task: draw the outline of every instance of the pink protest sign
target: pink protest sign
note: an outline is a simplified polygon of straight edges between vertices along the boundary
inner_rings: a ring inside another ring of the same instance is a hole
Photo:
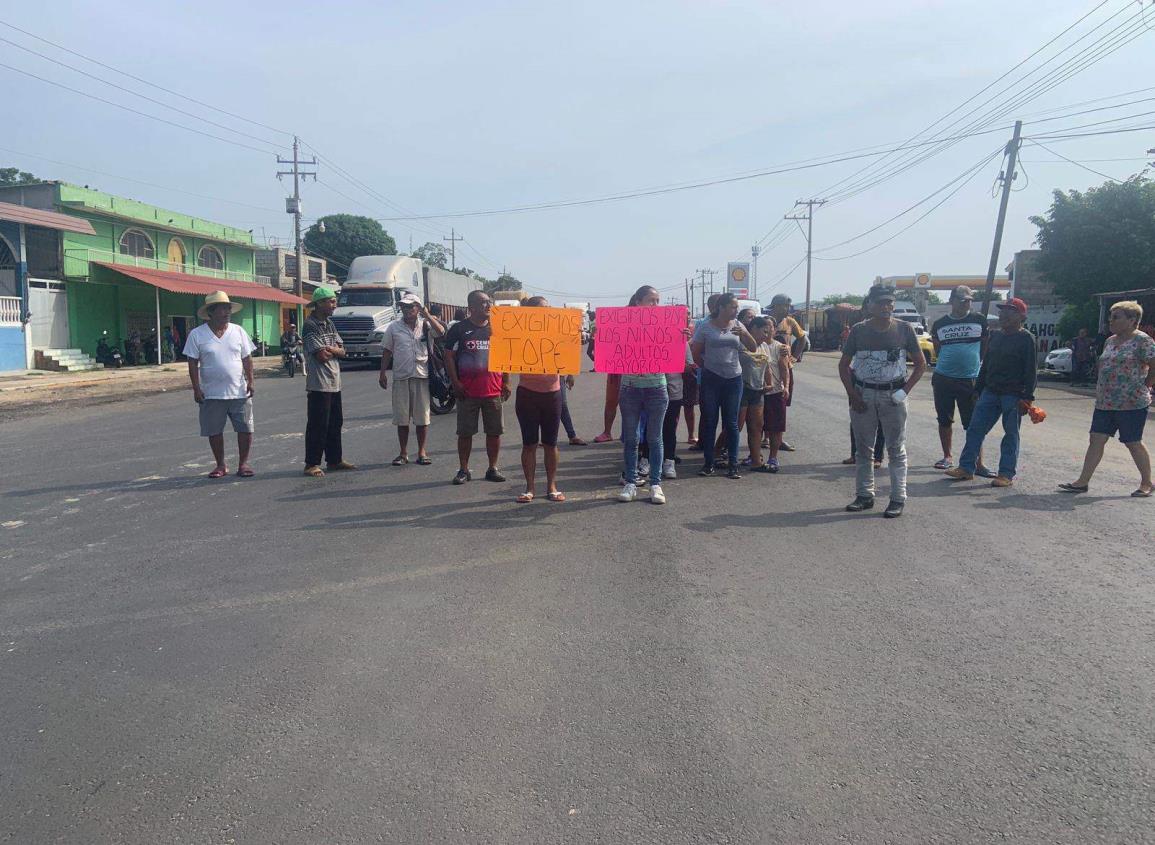
[[[681,373],[685,368],[687,307],[683,305],[668,306],[600,307],[596,310],[595,349],[595,367],[598,372],[614,374]]]

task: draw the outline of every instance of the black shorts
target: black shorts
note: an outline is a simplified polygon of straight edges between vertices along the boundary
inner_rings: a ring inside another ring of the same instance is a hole
[[[1104,410],[1096,408],[1093,413],[1092,422],[1090,432],[1102,434],[1112,438],[1117,432],[1121,443],[1126,444],[1142,441],[1145,425],[1148,415],[1148,409],[1144,408],[1132,410]]]
[[[556,446],[558,441],[562,407],[561,391],[538,392],[519,386],[516,393],[515,412],[521,429],[523,445],[535,445]]]
[[[977,398],[975,391],[975,380],[952,378],[935,372],[932,377],[932,386],[936,416],[940,427],[949,427],[953,425],[954,409],[957,405],[962,427],[968,429]]]
[[[740,407],[746,407],[757,406],[761,407],[765,393],[764,389],[756,389],[744,384],[742,396],[740,400]]]

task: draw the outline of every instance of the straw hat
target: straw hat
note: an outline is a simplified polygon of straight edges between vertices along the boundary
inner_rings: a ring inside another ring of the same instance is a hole
[[[209,320],[208,309],[212,306],[218,304],[229,304],[231,308],[231,313],[234,314],[240,311],[243,306],[239,303],[232,302],[227,294],[222,291],[217,291],[206,296],[204,305],[199,308],[197,312],[199,318],[203,320]]]

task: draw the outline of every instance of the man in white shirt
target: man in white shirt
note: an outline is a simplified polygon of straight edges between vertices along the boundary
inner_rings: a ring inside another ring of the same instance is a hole
[[[384,333],[379,382],[382,389],[388,389],[388,368],[392,365],[394,380],[392,395],[393,420],[398,432],[399,454],[391,463],[395,466],[401,466],[408,463],[409,422],[415,426],[418,452],[415,463],[428,466],[431,462],[426,452],[426,437],[431,415],[428,365],[429,349],[426,338],[427,331],[438,337],[445,333],[445,327],[437,318],[433,317],[417,297],[407,293],[400,301],[402,319],[390,322]]]
[[[207,437],[216,463],[208,477],[221,478],[229,473],[225,462],[223,433],[226,420],[230,420],[237,435],[239,457],[238,477],[251,477],[254,473],[248,462],[254,428],[252,403],[253,389],[253,369],[251,357],[255,346],[242,326],[230,322],[230,316],[243,308],[239,303],[232,303],[226,293],[218,291],[206,297],[205,305],[198,310],[198,316],[208,321],[189,332],[183,353],[187,358],[194,399],[200,407],[199,412],[201,435]]]

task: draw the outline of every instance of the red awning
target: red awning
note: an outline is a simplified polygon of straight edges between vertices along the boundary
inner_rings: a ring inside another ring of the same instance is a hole
[[[168,271],[102,262],[91,262],[152,286],[172,292],[199,295],[207,295],[216,291],[223,291],[233,298],[272,301],[295,305],[308,304],[307,300],[272,287],[252,282],[215,278],[172,271]]]

